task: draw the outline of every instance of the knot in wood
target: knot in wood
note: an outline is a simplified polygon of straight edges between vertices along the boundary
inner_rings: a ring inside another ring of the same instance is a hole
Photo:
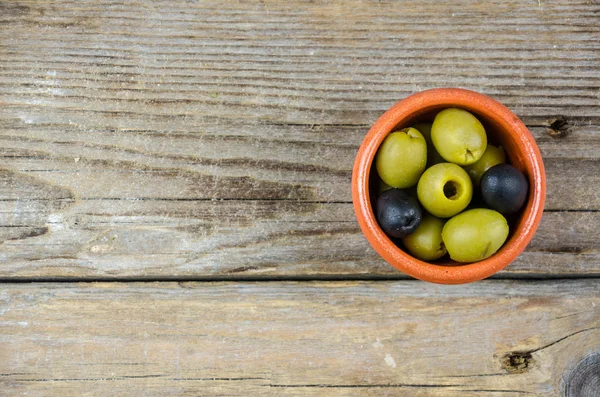
[[[512,352],[507,354],[502,358],[501,362],[502,366],[507,372],[512,373],[521,373],[525,372],[529,369],[533,362],[532,354],[529,352]]]
[[[566,118],[562,116],[560,116],[550,121],[548,130],[548,134],[554,138],[564,138],[569,134],[570,130],[568,122]]]

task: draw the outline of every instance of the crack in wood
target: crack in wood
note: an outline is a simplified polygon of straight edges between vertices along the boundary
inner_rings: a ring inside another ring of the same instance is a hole
[[[452,375],[438,376],[438,378],[463,378],[484,377],[505,376],[509,375],[511,374],[505,373],[492,373],[488,374],[477,374],[457,375]]]
[[[573,332],[561,338],[550,343],[535,349],[525,351],[528,353],[533,353],[546,349],[574,336],[588,331],[600,329],[600,327],[590,327],[585,329]]]
[[[134,379],[157,378],[162,378],[166,375],[152,374],[147,375],[133,375],[115,376],[96,378],[35,378],[19,379],[15,379],[15,381],[22,382],[83,382],[106,381],[116,381]]]
[[[533,353],[541,351],[557,344],[567,339],[579,334],[593,330],[600,329],[600,327],[590,327],[585,329],[576,331],[545,345],[534,349],[515,351],[505,354],[501,359],[501,365],[509,374],[520,374],[528,371],[536,364],[536,360],[533,357]]]
[[[367,388],[444,388],[463,387],[466,385],[457,385],[453,384],[449,385],[433,384],[270,384],[267,386],[274,388],[344,388],[355,388],[353,389],[362,388],[360,389]]]

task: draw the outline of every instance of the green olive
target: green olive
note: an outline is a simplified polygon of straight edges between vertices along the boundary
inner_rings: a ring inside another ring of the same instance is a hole
[[[499,212],[489,209],[478,208],[466,211],[455,216],[446,222],[442,231],[442,238],[446,248],[451,258],[458,262],[476,262],[487,258],[494,254],[503,245],[507,238],[509,232],[509,228],[506,219]]]
[[[471,178],[474,185],[478,186],[481,178],[484,173],[490,168],[495,165],[507,162],[506,161],[506,156],[504,151],[502,147],[496,147],[489,144],[482,156],[478,161],[473,164],[463,167],[467,172]]]
[[[423,136],[426,141],[427,145],[427,166],[429,167],[439,163],[446,162],[437,151],[434,146],[431,139],[431,129],[432,123],[426,122],[418,122],[414,126]]]
[[[442,231],[444,224],[443,220],[426,213],[416,231],[412,233],[402,239],[405,247],[414,257],[426,261],[436,260],[446,254],[446,249],[442,241]]]
[[[447,218],[453,216],[466,208],[470,202],[472,197],[473,191],[472,183],[466,171],[456,164],[448,163],[440,163],[429,168],[424,172],[419,181],[417,187],[418,199],[426,210],[433,215],[442,218]]]
[[[475,163],[483,154],[487,145],[487,138],[485,130],[480,121],[470,113],[462,109],[453,108],[449,108],[441,111],[437,114],[431,128],[431,136],[433,144],[437,151],[446,161],[464,166]]]
[[[375,158],[376,168],[378,173],[383,182],[392,187],[399,188],[408,188],[415,185],[418,181],[426,166],[427,158],[427,152],[426,141],[420,132],[414,128],[407,128],[400,131],[394,132],[390,134],[385,138],[378,151]]]

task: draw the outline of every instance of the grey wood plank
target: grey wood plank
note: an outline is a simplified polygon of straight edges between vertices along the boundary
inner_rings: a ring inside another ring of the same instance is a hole
[[[395,278],[404,276],[381,259],[369,245],[359,229],[351,203],[306,203],[289,201],[219,200],[196,201],[118,200],[72,200],[67,198],[54,200],[0,201],[0,241],[2,241],[0,275],[3,279],[68,278],[92,279],[149,278],[157,279],[214,278],[282,278],[306,277]],[[600,275],[600,251],[597,243],[600,238],[600,212],[561,212],[546,212],[537,233],[526,251],[497,277],[567,277]],[[42,194],[63,194],[58,190]]]
[[[418,90],[441,86],[460,86],[488,94],[509,106],[528,125],[543,153],[548,179],[548,211],[584,211],[547,215],[533,245],[501,277],[562,277],[598,275],[599,264],[595,245],[600,207],[599,164],[600,10],[595,2],[572,2],[472,1],[374,2],[278,2],[260,3],[163,1],[141,2],[134,7],[122,0],[59,2],[0,2],[0,240],[0,278],[73,278],[340,277],[395,277],[399,275],[370,250],[353,222],[349,184],[354,155],[369,126],[394,102]],[[244,202],[221,204],[219,200]]]
[[[560,396],[561,380],[577,368],[577,363],[600,349],[600,284],[595,280],[550,282],[485,281],[465,286],[439,286],[417,282],[237,283],[112,283],[4,284],[0,292],[0,386],[6,395],[65,396],[100,396],[108,393],[123,396],[139,395],[142,391],[154,396],[192,395],[345,396],[401,395],[406,396]],[[589,372],[578,380],[594,379]]]

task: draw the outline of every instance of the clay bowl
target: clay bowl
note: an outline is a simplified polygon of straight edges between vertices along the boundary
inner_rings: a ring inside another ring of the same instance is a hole
[[[534,139],[521,120],[503,105],[487,96],[468,90],[452,88],[441,88],[416,93],[396,103],[379,118],[368,132],[358,151],[355,161],[352,178],[352,190],[354,209],[362,231],[373,248],[390,264],[399,270],[413,277],[426,281],[444,284],[458,284],[472,282],[486,278],[506,267],[520,255],[532,238],[541,220],[545,200],[546,182],[542,158]],[[448,107],[458,107],[473,113],[485,126],[489,143],[503,145],[510,163],[524,173],[529,182],[529,192],[527,201],[523,209],[514,217],[509,219],[510,234],[504,246],[492,256],[484,260],[469,264],[459,264],[449,259],[428,263],[417,259],[405,252],[384,234],[377,222],[372,207],[370,191],[370,175],[374,172],[373,161],[378,149],[386,135],[398,129],[410,126],[417,121],[432,120],[437,112]]]

